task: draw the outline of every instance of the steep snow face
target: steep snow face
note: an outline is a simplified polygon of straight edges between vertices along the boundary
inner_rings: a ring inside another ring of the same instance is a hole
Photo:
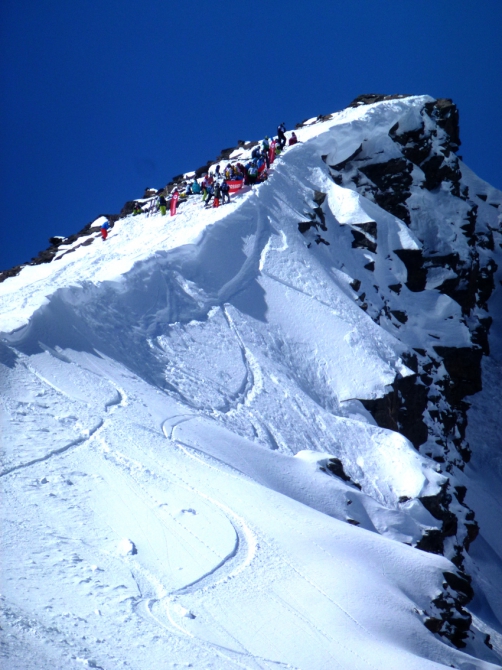
[[[393,390],[416,384],[416,373],[429,365],[431,394],[441,388],[450,362],[434,349],[471,351],[481,316],[477,307],[466,314],[456,294],[440,290],[474,251],[461,229],[474,207],[460,188],[467,186],[494,203],[502,199],[463,167],[456,179],[457,157],[442,152],[448,133],[434,118],[434,99],[420,96],[346,109],[321,122],[308,122],[296,132],[300,141],[273,164],[268,182],[234,196],[230,205],[207,211],[194,196],[172,217],[139,215],[118,220],[105,244],[92,232],[86,244],[61,245],[52,263],[29,267],[0,284],[5,448],[1,475],[7,503],[3,528],[6,567],[2,592],[9,667],[161,668],[186,664],[201,668],[417,668],[492,668],[502,650],[497,595],[488,606],[481,586],[471,614],[464,608],[471,588],[464,565],[470,509],[443,504],[456,467],[464,466],[457,450],[450,462],[440,455],[432,405],[423,416],[424,438],[413,446],[400,425],[387,425],[367,411]],[[415,134],[433,155],[441,154],[439,185],[432,183],[431,168],[402,157],[417,145]],[[477,204],[477,234],[498,234],[497,211],[482,199]],[[496,574],[501,562],[480,552],[473,569]],[[404,172],[407,198],[385,200]],[[449,265],[423,262],[434,253],[455,258]],[[444,530],[448,513],[457,519],[453,535]],[[441,537],[441,551],[423,540]],[[239,148],[232,156],[244,160],[250,152]],[[493,649],[482,643],[489,632]]]

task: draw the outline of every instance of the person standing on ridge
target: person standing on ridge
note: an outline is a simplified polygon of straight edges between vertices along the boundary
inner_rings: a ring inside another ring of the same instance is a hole
[[[269,158],[269,166],[273,163],[275,159],[276,149],[276,143],[275,139],[272,138],[272,139],[270,143],[268,154]]]
[[[162,216],[166,215],[167,206],[167,202],[164,196],[162,194],[159,198],[158,204],[159,212],[160,210]]]
[[[269,153],[270,145],[268,136],[265,136],[265,137],[261,144],[261,156],[265,161],[268,169],[270,168],[270,164]]]
[[[213,190],[214,196],[213,207],[218,207],[220,203],[221,188],[220,184],[217,180],[214,185]]]
[[[281,150],[286,144],[286,135],[285,137],[286,128],[284,122],[278,126],[277,131],[278,137],[278,141],[281,147]]]
[[[108,235],[108,231],[110,227],[108,220],[106,220],[102,223],[100,233],[101,231],[102,240],[104,241],[107,239]]]
[[[225,180],[221,185],[222,202],[221,205],[225,204],[225,198],[227,198],[227,202],[230,203],[229,186],[228,184]]]
[[[206,202],[208,195],[208,190],[210,183],[208,179],[208,175],[206,174],[203,179],[202,184],[202,200]]]
[[[258,174],[258,169],[255,163],[250,163],[247,167],[247,183],[253,186],[256,182]]]
[[[206,209],[209,205],[210,201],[214,194],[213,187],[212,185],[208,184],[206,186],[206,190],[207,198],[205,204]]]

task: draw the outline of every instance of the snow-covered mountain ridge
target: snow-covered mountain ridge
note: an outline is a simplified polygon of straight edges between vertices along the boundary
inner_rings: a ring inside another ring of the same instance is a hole
[[[450,101],[413,97],[362,100],[334,115],[309,120],[296,130],[300,142],[274,163],[268,182],[235,197],[230,205],[207,211],[192,197],[174,217],[119,217],[105,245],[92,232],[57,247],[51,263],[28,266],[0,284],[5,431],[2,477],[6,496],[4,605],[10,667],[105,667],[161,668],[186,663],[194,667],[395,668],[495,668],[502,655],[502,552],[497,523],[501,503],[497,416],[489,396],[500,390],[499,282],[502,194],[477,178],[456,156],[459,144],[457,111]],[[228,158],[244,160],[252,148],[239,146]],[[30,665],[28,650],[45,664]]]

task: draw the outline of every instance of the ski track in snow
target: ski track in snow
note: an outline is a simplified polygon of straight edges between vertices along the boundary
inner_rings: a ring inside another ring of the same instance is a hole
[[[224,512],[236,532],[237,540],[234,551],[210,571],[193,582],[172,592],[162,601],[151,599],[147,604],[147,610],[160,624],[165,625],[152,613],[152,608],[157,604],[163,604],[168,618],[171,625],[193,639],[193,634],[180,626],[174,621],[169,605],[173,596],[205,591],[223,584],[237,576],[250,564],[256,553],[256,549],[259,545],[258,539],[250,529],[242,518],[225,505],[199,491],[195,490],[198,495],[211,502]],[[195,418],[195,415],[176,415],[165,420],[162,424],[162,431],[167,439],[172,441],[189,457],[209,468],[220,469],[194,454],[192,447],[188,448],[184,443],[173,438],[173,431],[176,426]],[[304,574],[282,555],[282,560],[296,574],[337,608],[369,637],[376,640],[376,636],[364,626],[314,582]],[[335,643],[345,648],[343,643],[306,619],[304,615],[275,593],[274,597],[278,599],[288,611],[294,611],[294,614],[304,622],[306,626],[312,626],[317,633],[331,643]],[[228,562],[239,554],[242,546],[242,550],[248,555],[237,566],[229,571],[225,569],[224,574],[220,575],[221,568],[228,568]],[[376,666],[361,657],[352,648],[351,652],[360,658],[361,667],[366,667],[372,670],[379,670]],[[280,662],[252,656],[256,659],[288,668],[294,667]],[[209,643],[198,638],[199,642],[227,651],[237,652],[213,643]],[[328,552],[315,542],[317,548],[332,559]],[[333,670],[344,670],[342,665],[332,665]],[[209,459],[218,462],[213,456]],[[259,539],[262,544],[266,541]],[[294,670],[302,670],[295,667]]]
[[[258,538],[247,524],[244,519],[226,505],[192,486],[182,479],[178,474],[174,476],[185,488],[213,505],[222,512],[234,530],[236,539],[233,549],[217,564],[198,578],[170,592],[162,598],[143,598],[138,584],[140,596],[135,605],[135,610],[141,613],[141,608],[159,625],[170,632],[194,639],[201,647],[213,649],[240,667],[255,670],[263,667],[262,663],[294,670],[302,669],[276,660],[268,659],[213,643],[197,637],[177,623],[172,608],[174,604],[173,599],[179,596],[204,593],[226,583],[240,574],[252,563],[258,548]],[[167,439],[171,439],[172,432],[175,426],[191,419],[195,415],[177,415],[165,420],[162,424],[162,430]],[[134,579],[134,569],[139,569],[141,574],[151,583],[155,590],[163,590],[162,585],[146,570],[137,566],[132,567]],[[213,467],[188,451],[181,442],[173,440],[177,447],[190,458],[194,459],[208,467]],[[135,485],[141,489],[146,497],[150,496],[144,486],[127,471],[128,476],[133,478]],[[118,468],[122,466],[120,460],[113,459]],[[169,626],[162,619],[161,614],[166,615]],[[114,454],[107,451],[107,458],[113,458]],[[154,610],[161,610],[157,614]],[[125,458],[121,454],[121,460]]]
[[[252,353],[245,345],[231,316],[227,307],[223,309],[225,317],[239,344],[247,373],[247,377],[241,398],[236,402],[234,408],[225,413],[237,410],[240,405],[249,406],[253,400],[261,391],[263,387],[263,376],[259,365]]]
[[[165,607],[166,615],[171,626],[167,626],[160,617],[153,612],[153,608],[159,601],[152,599],[143,603],[148,614],[158,625],[172,633],[180,633],[185,637],[191,638],[195,644],[202,648],[214,650],[219,655],[226,660],[232,662],[236,667],[248,670],[266,670],[262,664],[264,663],[276,667],[285,668],[288,670],[302,670],[300,667],[279,661],[265,658],[246,651],[240,651],[214,643],[209,642],[195,636],[191,633],[177,624],[168,608]]]
[[[7,468],[0,472],[0,478],[19,470],[23,470],[39,463],[47,461],[54,457],[64,454],[73,448],[84,444],[88,442],[93,438],[97,437],[106,424],[106,419],[100,419],[96,425],[86,430],[87,434],[73,440],[61,447],[50,451],[42,456],[20,464]],[[114,387],[117,395],[109,401],[105,402],[104,407],[105,411],[110,415],[119,408],[126,406],[128,402],[127,395],[123,388],[119,387],[113,380],[107,377],[107,381]],[[35,376],[41,381],[61,395],[70,399],[70,396],[47,379],[29,364],[25,363],[25,367]],[[81,368],[78,364],[76,365]]]
[[[60,448],[50,451],[43,456],[15,466],[6,469],[0,472],[0,477],[3,477],[16,471],[28,468],[34,465],[48,460],[56,456],[62,455],[72,448],[83,444],[95,436],[104,426],[104,421],[101,420],[98,425],[91,429],[89,429],[89,435],[85,437],[81,437],[74,440],[68,444]]]

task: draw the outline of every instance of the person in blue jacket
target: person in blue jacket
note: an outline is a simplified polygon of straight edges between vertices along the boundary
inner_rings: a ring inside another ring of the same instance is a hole
[[[110,229],[110,225],[107,219],[106,221],[102,223],[100,232],[101,232],[102,239],[104,242],[107,238],[108,234],[108,230]]]
[[[225,198],[227,198],[227,202],[230,203],[229,186],[227,182],[223,181],[221,185],[222,204],[225,204]]]
[[[213,184],[209,184],[206,186],[207,198],[205,203],[205,207],[207,207],[208,206],[210,201],[213,198],[214,194]]]

